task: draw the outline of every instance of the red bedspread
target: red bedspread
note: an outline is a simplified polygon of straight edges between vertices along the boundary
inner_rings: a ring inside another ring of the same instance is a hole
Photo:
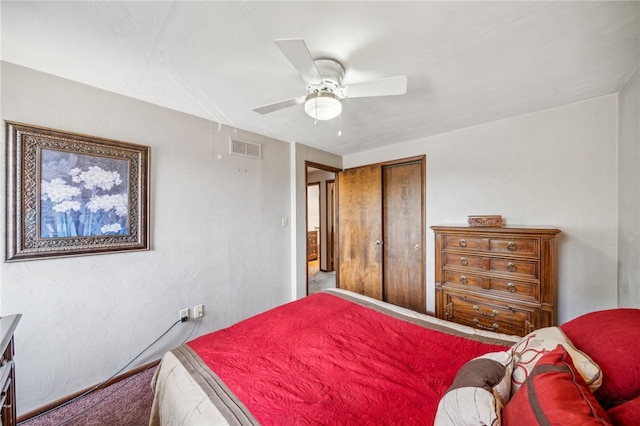
[[[456,372],[466,361],[488,352],[504,350],[504,346],[482,343],[428,329],[384,314],[333,295],[320,293],[279,307],[222,330],[197,338],[188,344],[226,384],[263,425],[309,424],[427,424],[432,425],[439,400],[453,380]]]

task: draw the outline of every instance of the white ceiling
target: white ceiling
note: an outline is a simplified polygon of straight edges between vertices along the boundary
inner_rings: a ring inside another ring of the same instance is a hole
[[[342,155],[421,138],[485,122],[617,92],[640,63],[640,2],[532,2],[325,1],[271,2],[258,1],[142,2],[123,1],[41,2],[1,1],[1,59],[246,130],[287,141],[294,141]],[[314,57],[331,56],[346,65],[345,84],[400,75],[408,76],[407,95],[372,98],[345,99],[341,118],[315,124],[300,105],[266,115],[256,114],[252,108],[305,94],[305,83],[272,41],[282,38],[302,38]]]

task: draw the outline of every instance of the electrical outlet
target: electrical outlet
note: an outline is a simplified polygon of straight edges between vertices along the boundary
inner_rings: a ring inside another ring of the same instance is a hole
[[[194,306],[193,310],[194,318],[196,319],[200,318],[204,316],[204,305],[201,304],[199,305]]]
[[[183,322],[187,321],[189,318],[189,308],[184,308],[186,309],[181,309],[179,313],[180,317],[180,320]]]

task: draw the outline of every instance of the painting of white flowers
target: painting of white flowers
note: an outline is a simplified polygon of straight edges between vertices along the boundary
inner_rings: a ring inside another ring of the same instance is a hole
[[[41,219],[40,226],[42,238],[128,234],[128,161],[89,156],[43,149],[41,154],[42,158],[41,203]]]
[[[149,147],[106,139],[15,123],[7,121],[8,167],[7,182],[11,188],[7,195],[8,218],[7,261],[36,259],[44,257],[71,256],[129,250],[148,250],[148,161]]]

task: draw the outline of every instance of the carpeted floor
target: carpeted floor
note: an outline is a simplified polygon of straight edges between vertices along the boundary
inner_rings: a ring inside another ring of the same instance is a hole
[[[308,269],[309,276],[308,279],[308,294],[312,294],[327,288],[335,288],[336,284],[335,271],[329,272],[324,272],[319,270],[319,264],[318,260],[309,262]]]
[[[156,367],[153,367],[103,389],[94,392],[78,399],[58,409],[19,423],[18,426],[148,426],[153,396],[150,384]]]

